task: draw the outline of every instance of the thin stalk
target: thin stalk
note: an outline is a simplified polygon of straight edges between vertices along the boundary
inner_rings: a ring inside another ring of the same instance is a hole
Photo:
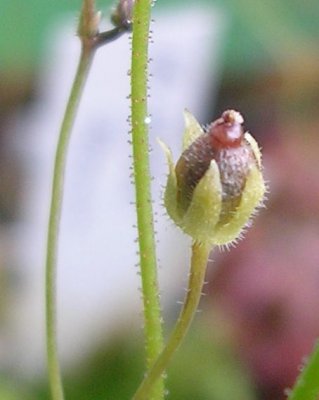
[[[209,253],[211,249],[211,245],[195,242],[192,247],[192,255],[190,272],[187,292],[182,309],[172,333],[164,349],[151,368],[136,392],[132,400],[148,400],[150,391],[153,386],[167,367],[175,352],[178,348],[186,334],[195,315],[200,299],[204,282],[206,269]]]
[[[47,354],[48,369],[51,393],[53,400],[63,400],[64,398],[60,368],[58,359],[57,336],[56,297],[56,280],[59,230],[62,206],[65,168],[66,164],[66,157],[72,128],[85,82],[87,78],[94,52],[94,48],[90,46],[83,44],[79,63],[61,127],[55,158],[52,188],[47,243],[46,270],[46,332]]]
[[[125,33],[129,32],[128,31],[124,29],[119,27],[116,27],[112,29],[104,32],[99,33],[97,37],[96,38],[96,46],[103,46],[103,45],[111,42],[116,40],[117,39],[122,35]]]
[[[310,357],[309,360],[303,369],[298,377],[293,389],[288,396],[288,400],[317,400],[319,395],[319,342],[317,342],[313,352]]]
[[[136,203],[138,235],[143,302],[144,308],[144,327],[147,368],[151,366],[163,348],[163,338],[161,318],[161,311],[158,287],[156,254],[155,249],[154,229],[151,192],[151,182],[149,160],[148,126],[146,119],[148,115],[147,104],[148,54],[149,33],[151,10],[151,0],[136,0],[133,13],[132,55],[131,72],[131,111],[134,181],[135,181]],[[159,379],[147,400],[160,400],[164,398],[164,386],[163,379]]]

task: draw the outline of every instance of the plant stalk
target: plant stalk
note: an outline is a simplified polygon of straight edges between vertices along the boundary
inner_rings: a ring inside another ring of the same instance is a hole
[[[319,395],[319,342],[317,342],[313,352],[310,356],[309,360],[302,370],[293,388],[288,397],[288,400],[317,400]]]
[[[136,0],[133,13],[132,53],[131,72],[131,112],[132,134],[133,160],[137,217],[138,239],[140,258],[140,264],[144,313],[144,328],[147,369],[151,366],[162,350],[163,346],[162,320],[158,286],[156,254],[155,249],[154,227],[151,192],[151,183],[149,159],[148,125],[146,121],[148,116],[147,101],[148,55],[149,32],[151,11],[151,0]],[[160,400],[164,398],[164,381],[160,378],[149,395],[148,400]]]
[[[207,263],[209,254],[211,249],[211,245],[197,242],[194,242],[192,248],[192,255],[190,272],[188,286],[184,304],[172,333],[165,347],[160,355],[150,369],[134,396],[132,400],[148,400],[151,389],[165,370],[185,336],[195,315],[200,299],[204,282]]]
[[[72,128],[75,118],[85,82],[87,78],[94,52],[94,47],[83,42],[80,59],[62,123],[56,151],[54,167],[49,221],[47,241],[46,270],[46,334],[48,370],[52,400],[63,400],[64,398],[60,368],[58,358],[57,335],[56,296],[56,283],[58,248],[58,239],[62,207],[64,187],[64,178],[67,152]]]

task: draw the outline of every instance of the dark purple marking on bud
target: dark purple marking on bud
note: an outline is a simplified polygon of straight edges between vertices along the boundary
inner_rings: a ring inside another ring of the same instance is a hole
[[[179,211],[183,214],[189,206],[192,198],[193,192],[196,186],[208,169],[213,158],[219,167],[222,190],[223,209],[222,214],[234,209],[238,204],[245,185],[247,175],[252,165],[257,164],[251,148],[244,138],[244,131],[242,126],[243,120],[242,116],[237,112],[233,110],[228,110],[223,113],[221,117],[208,126],[206,132],[195,140],[182,154],[176,165],[175,173],[176,172],[178,192],[177,193],[177,202],[179,207]]]

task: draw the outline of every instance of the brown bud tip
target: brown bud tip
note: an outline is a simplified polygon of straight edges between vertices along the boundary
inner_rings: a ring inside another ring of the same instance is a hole
[[[126,30],[131,30],[132,28],[132,21],[133,9],[135,0],[119,0],[117,6],[113,12],[111,18],[113,24],[119,28]]]
[[[242,125],[244,121],[242,115],[238,112],[234,110],[228,110],[223,113],[221,117],[211,124],[208,129],[208,133],[212,140],[212,144],[214,148],[218,148],[237,147],[241,144],[244,136],[244,131]]]

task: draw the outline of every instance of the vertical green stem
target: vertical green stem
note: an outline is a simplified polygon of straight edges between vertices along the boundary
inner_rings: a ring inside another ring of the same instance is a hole
[[[310,357],[308,362],[298,377],[294,387],[290,393],[288,397],[289,400],[317,400],[319,395],[319,342],[317,342],[313,352]]]
[[[94,52],[92,46],[83,45],[80,59],[78,67],[67,105],[61,128],[56,152],[54,168],[49,221],[47,243],[46,270],[46,335],[47,351],[48,369],[51,392],[53,400],[64,400],[60,368],[58,358],[57,339],[56,296],[56,281],[58,246],[58,238],[63,196],[63,185],[67,151],[72,128],[78,107],[79,102],[82,92],[89,70]]]
[[[147,367],[149,368],[162,350],[163,344],[161,317],[161,312],[157,279],[157,274],[153,218],[151,194],[151,183],[149,163],[148,125],[146,119],[148,115],[147,104],[148,54],[149,31],[151,11],[151,0],[136,0],[133,15],[131,79],[131,114],[132,130],[133,162],[135,183],[139,252],[140,250],[140,262],[144,308],[144,325],[146,347]],[[147,400],[159,400],[164,398],[164,381],[160,379]]]
[[[210,250],[211,250],[211,245],[195,242],[192,247],[192,255],[191,264],[188,287],[183,307],[172,333],[165,347],[160,355],[152,366],[148,373],[135,394],[132,400],[149,400],[149,392],[160,376],[167,367],[172,357],[184,338],[192,321],[198,306],[204,282],[207,262]]]

